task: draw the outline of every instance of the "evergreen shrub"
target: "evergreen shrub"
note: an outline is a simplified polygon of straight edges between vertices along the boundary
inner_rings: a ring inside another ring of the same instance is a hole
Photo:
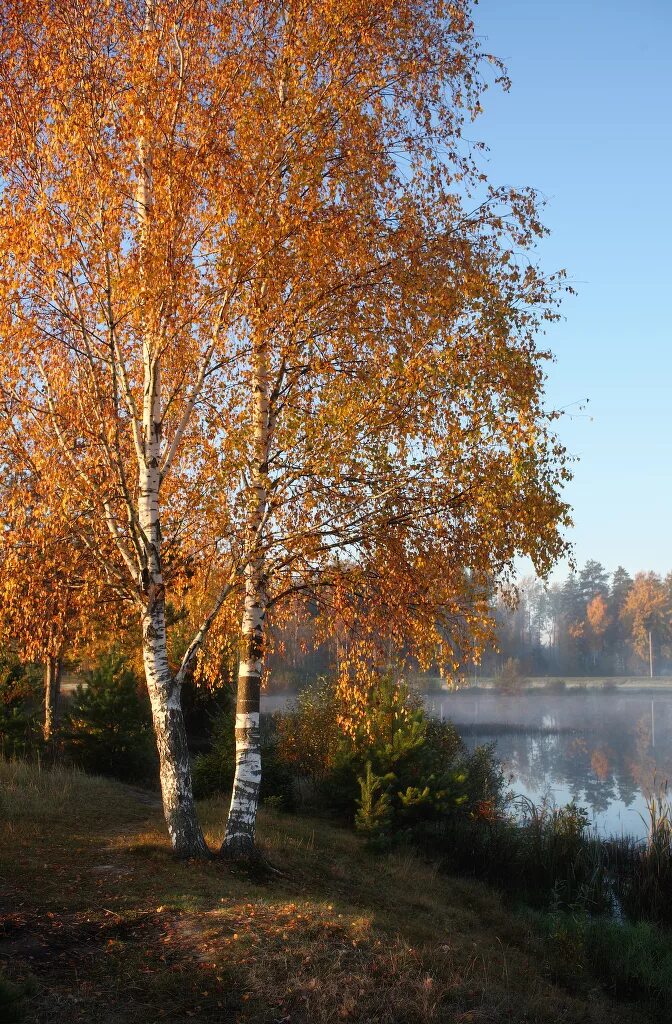
[[[36,748],[41,747],[42,735],[40,718],[41,706],[41,683],[39,669],[34,666],[27,666],[20,662],[17,656],[7,649],[0,654],[0,752],[7,758],[26,757]]]
[[[157,778],[158,761],[152,727],[149,699],[144,688],[122,654],[114,651],[102,655],[95,667],[85,674],[85,685],[78,686],[63,717],[62,738],[64,752],[84,771],[91,774],[109,775],[124,781],[142,784],[153,783]]]

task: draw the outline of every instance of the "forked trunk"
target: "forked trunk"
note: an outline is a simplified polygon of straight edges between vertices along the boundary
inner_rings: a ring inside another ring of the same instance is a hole
[[[169,668],[167,653],[165,611],[164,599],[159,594],[144,615],[142,623],[144,664],[159,758],[160,777],[164,814],[173,849],[180,857],[201,857],[209,854],[198,819],[193,794],[190,762],[185,725],[180,699],[180,688]]]
[[[44,678],[44,714],[43,731],[44,739],[47,743],[52,739],[58,725],[60,702],[61,668],[61,660],[56,657],[48,657],[45,663]]]

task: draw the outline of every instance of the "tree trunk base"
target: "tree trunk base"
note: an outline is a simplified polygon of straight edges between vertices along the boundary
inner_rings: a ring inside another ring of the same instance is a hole
[[[284,873],[274,866],[264,855],[256,845],[245,842],[241,843],[236,841],[227,843],[225,839],[219,852],[219,858],[229,863],[233,866],[238,867],[253,876],[257,880],[271,877],[285,877]]]
[[[175,843],[173,846],[173,853],[177,859],[183,860],[196,859],[210,860],[215,856],[206,843],[202,836],[195,838],[189,842]]]
[[[263,859],[253,840],[246,836],[238,835],[232,838],[225,838],[219,852],[219,856],[226,860],[254,863]]]

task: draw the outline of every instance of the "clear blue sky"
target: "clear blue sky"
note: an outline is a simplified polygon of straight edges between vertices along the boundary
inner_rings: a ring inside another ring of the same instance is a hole
[[[492,182],[535,186],[548,200],[544,220],[553,233],[540,250],[545,268],[565,267],[579,294],[564,303],[564,320],[547,335],[558,361],[549,370],[548,398],[555,407],[570,407],[558,430],[570,451],[581,458],[565,494],[575,510],[572,538],[579,563],[594,556],[612,570],[620,563],[632,572],[641,569],[672,571],[672,0],[482,0],[475,9],[476,30],[486,49],[505,61],[513,84],[508,95],[492,88],[484,98],[485,113],[472,130],[490,146],[489,169]],[[577,403],[590,399],[582,414]]]

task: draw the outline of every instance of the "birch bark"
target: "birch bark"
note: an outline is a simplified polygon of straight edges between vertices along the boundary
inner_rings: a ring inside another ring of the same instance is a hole
[[[268,464],[270,440],[270,417],[268,355],[266,341],[255,342],[252,367],[253,425],[253,453],[250,487],[250,503],[246,547],[244,612],[241,625],[235,730],[236,744],[236,767],[230,809],[221,853],[228,857],[249,859],[255,856],[255,835],[261,776],[260,723],[260,690],[264,654],[267,599],[262,535],[268,505]]]
[[[249,517],[246,541],[245,596],[240,638],[235,731],[236,745],[236,767],[230,809],[221,854],[232,858],[251,859],[255,857],[255,838],[261,779],[260,720],[260,691],[264,657],[266,612],[268,603],[263,540],[263,530],[268,509],[269,491],[268,469],[273,416],[270,399],[268,342],[263,333],[255,335],[253,341],[251,378],[253,445],[251,468]],[[285,67],[279,87],[278,97],[281,111],[286,102],[287,71]],[[283,174],[278,175],[279,188],[282,192]],[[260,299],[263,306],[265,285],[262,285]]]
[[[139,522],[141,531],[143,560],[141,585],[146,601],[142,617],[143,657],[160,765],[160,776],[165,818],[174,851],[181,856],[201,856],[209,853],[198,820],[192,790],[191,769],[184,721],[180,699],[181,684],[171,673],[168,661],[164,582],[161,561],[161,537],[159,507],[162,414],[160,362],[147,327],[143,348],[144,372],[144,389],[142,423],[142,454],[139,467]]]
[[[144,666],[151,707],[160,768],[160,777],[164,814],[173,849],[181,857],[207,856],[209,852],[199,824],[192,792],[191,766],[180,698],[180,687],[170,670],[167,654],[166,635],[165,602],[162,594],[156,594],[154,600],[147,608],[142,620]]]
[[[162,405],[160,351],[156,326],[152,321],[148,296],[151,270],[148,263],[154,204],[152,173],[153,155],[151,137],[147,127],[149,119],[143,111],[143,127],[138,142],[138,175],[136,197],[140,266],[143,373],[143,397],[141,449],[139,453],[138,508],[142,560],[140,586],[144,597],[144,607],[141,618],[144,665],[159,759],[163,809],[173,849],[179,856],[207,856],[208,850],[198,820],[192,789],[191,768],[185,727],[180,698],[181,683],[172,673],[168,662],[164,580],[162,572],[159,497],[161,482]],[[146,0],[144,33],[153,33],[154,2]]]

